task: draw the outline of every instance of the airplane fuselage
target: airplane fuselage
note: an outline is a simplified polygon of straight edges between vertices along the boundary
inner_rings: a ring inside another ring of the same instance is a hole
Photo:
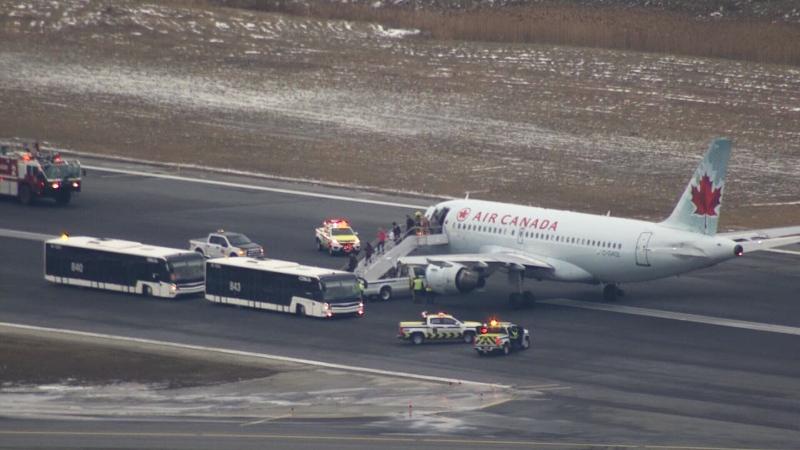
[[[491,253],[497,251],[513,251],[533,256],[550,264],[554,269],[529,272],[528,276],[552,280],[592,283],[620,283],[650,280],[672,276],[709,266],[735,257],[736,243],[729,239],[680,230],[652,222],[486,201],[465,199],[443,202],[434,207],[437,212],[448,208],[442,224],[452,253]]]

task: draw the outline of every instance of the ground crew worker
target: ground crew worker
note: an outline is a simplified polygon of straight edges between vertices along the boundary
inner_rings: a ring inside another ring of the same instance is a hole
[[[425,290],[423,278],[420,276],[416,276],[412,281],[412,295],[414,303],[420,303],[425,295]]]
[[[425,290],[426,304],[433,304],[435,301],[435,293],[429,284],[426,283]]]

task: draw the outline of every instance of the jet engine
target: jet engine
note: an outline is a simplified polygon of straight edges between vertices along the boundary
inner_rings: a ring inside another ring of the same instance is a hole
[[[450,294],[467,293],[480,286],[482,280],[479,273],[464,266],[459,264],[452,264],[446,267],[442,267],[431,264],[427,266],[425,273],[425,277],[428,284],[433,291],[440,294]]]

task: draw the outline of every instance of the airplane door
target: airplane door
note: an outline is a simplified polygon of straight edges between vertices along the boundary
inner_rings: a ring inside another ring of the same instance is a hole
[[[642,232],[638,238],[636,246],[636,264],[640,266],[650,266],[647,253],[648,253],[648,245],[651,238],[653,234],[652,232]]]

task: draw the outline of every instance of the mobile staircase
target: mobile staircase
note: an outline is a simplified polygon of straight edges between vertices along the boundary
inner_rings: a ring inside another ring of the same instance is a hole
[[[414,251],[421,248],[431,248],[448,244],[448,239],[446,234],[442,233],[423,233],[418,229],[413,229],[403,240],[397,244],[386,242],[386,248],[384,252],[380,254],[373,254],[371,261],[367,262],[366,258],[362,258],[359,262],[355,270],[356,275],[367,280],[378,280],[384,277],[389,271],[397,266],[399,258],[409,255]]]

